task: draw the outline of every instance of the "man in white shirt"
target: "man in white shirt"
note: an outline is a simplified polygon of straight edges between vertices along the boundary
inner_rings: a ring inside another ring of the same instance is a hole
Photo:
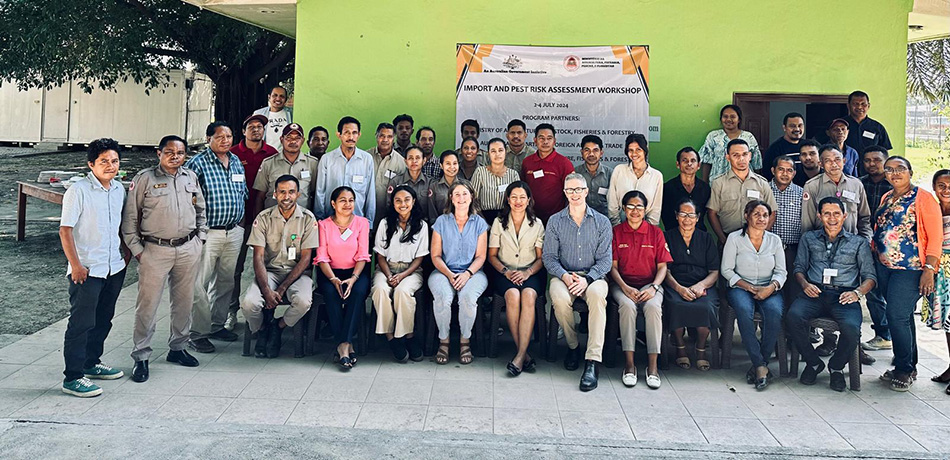
[[[286,89],[280,86],[276,86],[272,88],[268,98],[268,106],[255,111],[254,114],[259,114],[268,117],[265,134],[265,142],[279,152],[282,152],[282,146],[280,138],[284,127],[293,122],[292,109],[285,106],[288,97]]]

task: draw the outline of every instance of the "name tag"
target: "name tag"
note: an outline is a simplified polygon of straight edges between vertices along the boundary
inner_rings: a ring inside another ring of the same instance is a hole
[[[309,170],[305,170],[301,171],[301,179],[310,179],[311,175]]]
[[[232,177],[232,182],[243,182],[245,178],[246,177],[242,174],[233,174]]]
[[[353,183],[358,184],[362,184],[364,181],[364,176],[360,175],[355,175],[352,177]]]
[[[842,196],[846,199],[850,200],[855,201],[857,197],[855,192],[847,190],[846,190],[842,192]]]
[[[385,173],[385,177],[389,179],[392,179],[396,174],[395,172],[391,170],[387,170]]]
[[[868,131],[863,131],[862,134],[863,137],[870,139],[874,139],[876,136],[876,134],[872,132]]]
[[[823,283],[826,284],[831,284],[831,278],[837,276],[838,276],[838,270],[836,269],[832,269],[828,268],[830,269],[824,269],[823,274]]]
[[[296,258],[296,248],[291,246],[292,247],[288,247],[288,259],[291,260],[295,260]]]
[[[757,190],[748,190],[747,192],[747,196],[748,198],[759,199],[760,197],[760,192]]]
[[[538,170],[533,172],[533,177],[537,179],[543,177],[544,175],[544,171],[542,170]]]
[[[504,193],[506,190],[509,184],[498,185],[498,190],[500,193]]]
[[[349,237],[351,237],[353,233],[350,229],[346,229],[341,235],[341,238],[343,241],[347,241]]]
[[[601,195],[605,195],[605,197],[608,193],[608,188],[603,187],[599,187],[597,193]]]

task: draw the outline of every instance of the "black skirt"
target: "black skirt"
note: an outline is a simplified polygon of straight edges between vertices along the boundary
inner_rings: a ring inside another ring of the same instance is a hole
[[[717,289],[714,287],[707,290],[707,294],[693,301],[686,301],[674,290],[668,287],[664,292],[664,300],[665,308],[663,314],[668,320],[670,329],[697,327],[710,327],[719,328],[718,312],[719,302]]]
[[[491,268],[485,272],[492,274],[490,279],[491,287],[494,293],[503,297],[509,289],[516,289],[520,291],[529,288],[533,288],[539,297],[544,296],[547,279],[547,275],[546,270],[542,269],[528,278],[521,286],[515,284],[502,274]]]

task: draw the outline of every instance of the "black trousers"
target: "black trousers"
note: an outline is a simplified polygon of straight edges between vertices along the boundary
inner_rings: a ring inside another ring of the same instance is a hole
[[[81,284],[76,284],[68,277],[69,286],[68,291],[71,308],[64,341],[65,376],[64,383],[84,377],[83,369],[87,369],[99,364],[103,352],[105,340],[111,330],[116,302],[122,288],[126,272],[124,268],[123,270],[106,278],[89,277]]]

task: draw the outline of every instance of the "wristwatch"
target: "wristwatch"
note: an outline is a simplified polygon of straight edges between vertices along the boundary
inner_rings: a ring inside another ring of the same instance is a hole
[[[501,273],[504,274],[508,272],[510,270],[505,266],[504,265]]]
[[[856,289],[852,291],[857,295],[857,296],[859,300],[864,300],[866,296],[865,294],[860,292],[860,290]]]

